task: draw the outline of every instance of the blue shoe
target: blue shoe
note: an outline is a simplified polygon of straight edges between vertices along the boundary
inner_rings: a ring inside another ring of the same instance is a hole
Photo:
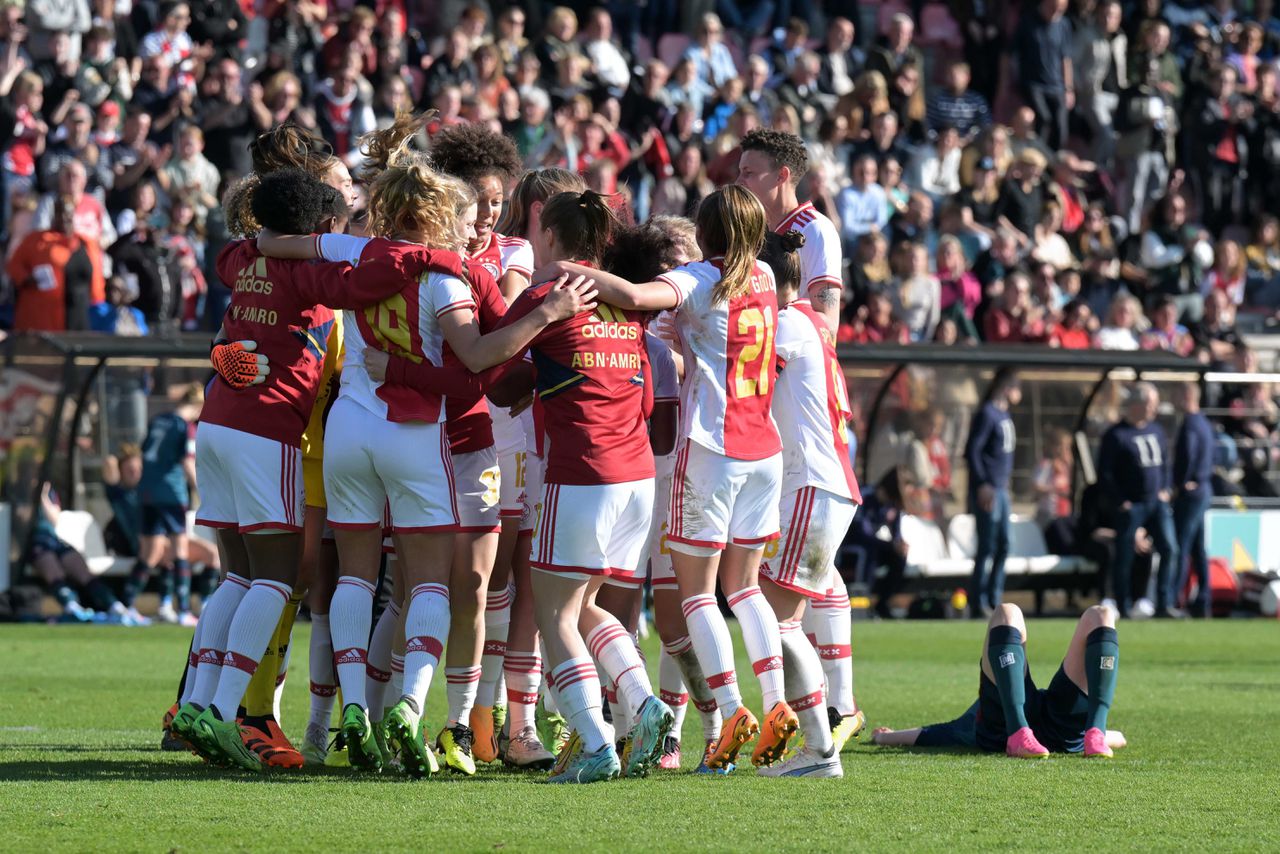
[[[656,696],[649,696],[641,707],[632,735],[632,745],[627,757],[625,776],[630,777],[646,777],[649,769],[660,760],[665,740],[674,723],[674,715],[671,709]]]
[[[694,773],[712,775],[726,776],[735,770],[736,764],[732,762],[726,763],[723,767],[713,768],[709,765],[707,760],[715,745],[715,740],[707,741],[707,745],[702,758]]]
[[[93,610],[84,606],[78,602],[73,601],[66,604],[64,611],[58,622],[73,623],[86,623],[95,621],[96,614]]]
[[[582,753],[561,773],[548,778],[546,782],[553,784],[583,784],[614,779],[620,775],[621,765],[613,745],[607,744],[593,753]]]

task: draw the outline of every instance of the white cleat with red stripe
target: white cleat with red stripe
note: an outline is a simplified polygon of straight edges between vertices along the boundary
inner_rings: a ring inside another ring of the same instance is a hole
[[[781,762],[758,768],[757,774],[761,776],[774,777],[793,777],[838,778],[843,777],[843,770],[838,753],[833,751],[830,755],[825,756],[806,746],[795,752]]]

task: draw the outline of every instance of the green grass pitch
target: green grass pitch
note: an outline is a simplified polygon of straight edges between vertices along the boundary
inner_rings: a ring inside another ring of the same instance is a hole
[[[536,777],[492,769],[471,780],[405,781],[392,773],[376,779],[338,771],[278,772],[261,779],[205,768],[192,756],[158,751],[160,717],[170,702],[189,632],[174,628],[0,626],[0,849],[13,851],[96,850],[179,851],[391,850],[448,851],[841,851],[886,849],[1279,849],[1280,843],[1280,626],[1271,620],[1122,624],[1120,683],[1110,726],[1124,731],[1131,745],[1110,763],[1066,756],[1035,763],[969,753],[934,753],[874,748],[864,742],[847,750],[844,780],[769,780],[743,767],[728,780],[658,772],[648,779],[578,787],[539,787]],[[855,624],[856,691],[873,724],[900,727],[950,718],[964,709],[976,694],[981,625],[958,623]],[[1046,619],[1028,626],[1033,674],[1046,685],[1071,633],[1072,622]],[[295,654],[284,703],[287,732],[300,738],[307,707],[306,654]],[[696,714],[691,710],[685,729],[686,767],[694,764],[699,740]],[[435,729],[442,718],[442,690],[433,690],[430,717]],[[305,652],[309,627],[299,624],[294,649]],[[749,704],[759,707],[756,684],[745,678]],[[656,638],[646,645],[651,669],[656,674]]]

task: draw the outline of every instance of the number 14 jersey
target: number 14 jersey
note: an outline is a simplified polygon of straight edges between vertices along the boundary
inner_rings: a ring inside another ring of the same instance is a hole
[[[769,265],[756,262],[746,294],[717,304],[712,293],[722,277],[723,257],[686,264],[659,277],[676,291],[679,301],[676,317],[685,365],[685,379],[682,386],[680,436],[730,458],[748,461],[766,459],[782,450],[779,435],[771,413],[775,364],[775,337],[778,313],[775,280]]]

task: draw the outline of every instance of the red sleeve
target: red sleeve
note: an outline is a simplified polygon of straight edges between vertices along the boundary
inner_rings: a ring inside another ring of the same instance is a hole
[[[335,309],[357,309],[376,304],[394,295],[429,270],[457,276],[461,274],[461,260],[457,254],[413,246],[400,252],[369,252],[356,268],[344,263],[319,262],[302,268],[308,271],[308,275],[298,277],[298,293],[309,301]]]
[[[215,269],[219,278],[226,287],[234,289],[235,280],[244,264],[243,248],[246,242],[242,240],[233,240],[224,245],[219,252],[215,262]]]
[[[506,311],[496,328],[504,328],[518,321],[540,306],[546,295],[547,289],[542,286],[528,288],[522,292]],[[531,346],[539,341],[545,333],[545,328],[531,341]]]
[[[508,310],[506,302],[503,298],[500,288],[496,280],[482,265],[467,262],[467,271],[476,305],[477,321],[482,333],[487,333],[497,328]]]

